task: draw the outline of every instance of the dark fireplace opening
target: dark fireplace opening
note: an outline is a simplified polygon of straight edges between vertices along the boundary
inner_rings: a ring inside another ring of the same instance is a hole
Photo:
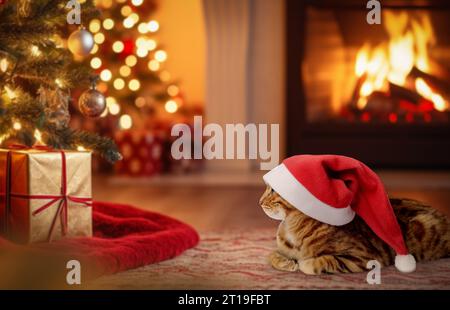
[[[382,17],[380,25],[369,25],[366,21],[366,1],[329,1],[287,0],[287,137],[288,155],[304,153],[315,154],[333,153],[355,157],[375,167],[416,168],[450,168],[450,37],[450,3],[443,1],[382,1]]]

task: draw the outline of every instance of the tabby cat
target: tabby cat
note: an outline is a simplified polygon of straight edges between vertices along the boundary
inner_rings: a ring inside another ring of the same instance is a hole
[[[394,264],[395,253],[387,244],[377,237],[362,219],[357,216],[351,223],[341,226],[334,226],[320,222],[306,215],[291,205],[274,191],[271,187],[267,186],[266,190],[260,199],[260,204],[266,214],[270,217],[281,221],[277,234],[277,250],[270,254],[269,259],[272,266],[276,269],[287,271],[300,271],[310,275],[315,275],[341,272],[345,273],[366,271],[367,261],[376,259],[383,267]],[[419,261],[433,260],[450,256],[450,221],[446,216],[427,206],[418,201],[407,199],[390,199],[391,203],[404,236],[405,241],[410,253]]]

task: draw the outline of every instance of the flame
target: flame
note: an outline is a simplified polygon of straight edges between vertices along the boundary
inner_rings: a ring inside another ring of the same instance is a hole
[[[414,66],[414,44],[412,32],[408,32],[405,36],[389,41],[389,59],[390,71],[388,75],[388,80],[393,83],[399,85],[404,85],[406,78],[408,74]]]
[[[430,73],[430,65],[428,49],[431,45],[435,44],[436,40],[429,15],[424,14],[419,17],[409,15],[405,12],[398,12],[386,11],[384,14],[384,25],[390,40],[373,47],[366,44],[359,49],[357,53],[354,68],[355,74],[360,80],[359,97],[356,104],[359,109],[363,109],[367,103],[367,97],[371,95],[374,91],[388,91],[390,83],[405,87],[411,71],[415,67],[426,73]],[[441,94],[436,93],[421,77],[414,80],[416,91],[425,98],[433,102],[434,108],[439,111],[443,111],[447,110],[449,105]]]
[[[420,95],[429,100],[433,102],[433,105],[435,109],[441,112],[445,111],[447,109],[448,105],[448,104],[440,94],[433,92],[433,91],[429,85],[421,78],[417,78],[415,81],[415,86],[416,90]]]
[[[365,72],[367,68],[368,63],[368,59],[369,51],[367,47],[363,47],[358,51],[355,66],[355,73],[357,77],[361,77]]]

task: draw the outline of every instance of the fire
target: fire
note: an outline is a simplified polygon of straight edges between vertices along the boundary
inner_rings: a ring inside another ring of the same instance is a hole
[[[368,97],[375,91],[389,93],[389,86],[392,84],[406,88],[415,92],[424,98],[432,102],[435,110],[440,111],[445,111],[449,108],[449,104],[440,93],[433,88],[424,78],[411,76],[411,72],[415,68],[426,74],[431,74],[429,52],[428,48],[436,42],[431,22],[429,16],[425,14],[418,17],[409,15],[404,12],[398,13],[388,11],[384,13],[384,23],[389,40],[376,46],[365,45],[358,50],[356,57],[354,71],[359,81],[359,96],[356,101],[357,109],[364,109],[368,101]]]

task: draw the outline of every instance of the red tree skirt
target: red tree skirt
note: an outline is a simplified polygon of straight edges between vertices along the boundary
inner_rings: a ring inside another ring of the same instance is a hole
[[[81,261],[83,266],[87,266],[89,278],[96,277],[103,275],[111,274],[169,259],[181,254],[185,250],[195,246],[199,240],[197,232],[191,227],[181,222],[166,216],[156,213],[139,209],[126,205],[101,202],[94,202],[93,213],[94,237],[90,238],[82,238],[66,239],[46,244],[35,244],[27,246],[18,246],[0,238],[0,250],[7,248],[23,251],[32,251],[37,253],[54,254],[60,255],[65,259],[76,259]]]

